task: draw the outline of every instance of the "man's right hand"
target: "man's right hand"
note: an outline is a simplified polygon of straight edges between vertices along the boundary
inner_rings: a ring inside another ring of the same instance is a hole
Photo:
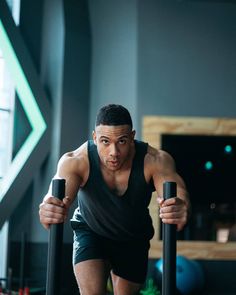
[[[41,224],[47,229],[49,229],[50,225],[53,224],[63,223],[66,219],[68,211],[69,205],[66,196],[62,201],[50,195],[46,195],[42,202],[39,206],[39,215]]]

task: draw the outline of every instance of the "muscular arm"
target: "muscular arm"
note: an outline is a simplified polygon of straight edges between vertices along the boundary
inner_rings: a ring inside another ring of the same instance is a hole
[[[150,153],[150,164],[153,181],[158,195],[158,201],[160,205],[160,217],[164,223],[175,224],[177,225],[177,230],[182,230],[187,221],[189,216],[190,208],[190,203],[187,190],[184,181],[180,175],[176,171],[174,159],[167,153],[163,151],[158,151],[150,147],[149,151]],[[176,182],[177,186],[177,197],[166,200],[163,199],[163,183],[167,181]]]
[[[71,153],[64,154],[58,163],[56,175],[55,174],[54,178],[64,178],[66,181],[65,193],[65,197],[62,201],[58,199],[53,197],[51,191],[51,184],[49,190],[39,207],[40,222],[47,230],[51,224],[61,223],[65,221],[68,213],[69,208],[75,199],[80,186],[84,183],[86,176],[86,172],[88,172],[88,168],[86,159],[86,155],[82,154],[75,155],[73,152]]]

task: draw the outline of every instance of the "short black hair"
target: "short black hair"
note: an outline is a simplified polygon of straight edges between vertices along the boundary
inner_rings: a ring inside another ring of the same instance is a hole
[[[132,128],[133,126],[131,117],[129,112],[126,108],[121,105],[117,104],[109,104],[104,106],[99,110],[99,111],[97,115],[96,120],[95,126],[102,125],[114,126],[123,125],[128,125]]]

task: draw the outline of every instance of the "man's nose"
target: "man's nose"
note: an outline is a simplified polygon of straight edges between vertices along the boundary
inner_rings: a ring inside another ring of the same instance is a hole
[[[119,150],[116,144],[111,144],[110,147],[110,156],[114,157],[118,155],[119,154]]]

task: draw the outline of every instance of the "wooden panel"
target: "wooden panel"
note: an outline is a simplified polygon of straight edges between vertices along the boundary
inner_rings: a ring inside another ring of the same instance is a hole
[[[215,118],[193,117],[154,116],[144,116],[143,121],[142,136],[144,141],[148,142],[151,145],[156,148],[161,148],[161,135],[164,134],[198,135],[209,135],[213,136],[215,135],[236,136],[236,119],[226,118]],[[236,260],[236,243],[233,242],[224,244],[215,242],[193,241],[195,242],[186,241],[182,242],[178,242],[178,254],[186,256],[190,258],[203,259],[225,259]],[[158,205],[156,199],[156,195],[154,194],[151,202],[149,208],[155,230],[155,234],[151,242],[150,258],[157,258],[162,256],[162,242],[158,241],[160,225],[158,215]]]
[[[219,118],[181,117],[145,116],[143,119],[143,131],[142,129],[143,140],[148,142],[155,147],[160,148],[161,146],[161,134],[170,134],[193,135],[219,135],[236,136],[236,119]]]
[[[214,259],[225,260],[236,260],[236,243],[232,242],[225,243],[221,243],[201,241],[177,241],[177,255],[183,255],[191,259],[205,259],[210,260]],[[151,240],[151,248],[149,254],[149,258],[158,258],[162,257],[162,241],[157,241]]]

